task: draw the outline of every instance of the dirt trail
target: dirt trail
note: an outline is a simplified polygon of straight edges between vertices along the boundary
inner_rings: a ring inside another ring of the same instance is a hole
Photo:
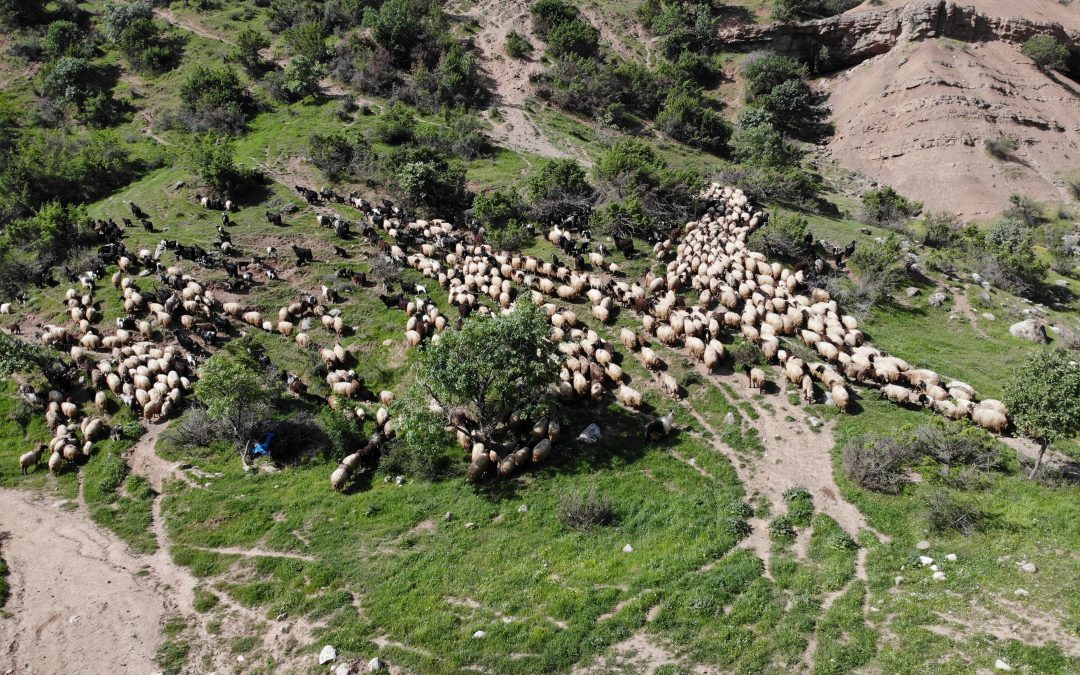
[[[86,510],[64,511],[41,494],[5,489],[0,490],[0,549],[11,571],[9,579],[12,594],[5,608],[12,617],[0,620],[0,668],[7,673],[100,673],[115,672],[148,673],[156,670],[152,660],[160,638],[162,619],[174,603],[155,575],[141,575],[148,561],[130,553],[125,545],[90,521]]]
[[[492,119],[493,127],[492,136],[500,144],[514,149],[547,157],[567,157],[576,156],[565,147],[560,147],[551,142],[524,110],[530,89],[529,77],[544,70],[542,64],[534,57],[542,52],[543,44],[531,31],[529,4],[526,0],[484,0],[466,10],[463,16],[474,18],[480,22],[481,28],[475,40],[483,72],[490,78],[496,107],[502,120]],[[506,37],[513,30],[525,36],[534,47],[534,55],[525,59],[511,58],[505,51]]]

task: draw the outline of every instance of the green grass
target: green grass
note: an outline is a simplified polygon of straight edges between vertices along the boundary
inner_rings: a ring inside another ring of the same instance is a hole
[[[0,610],[4,607],[10,595],[10,588],[7,579],[9,575],[9,569],[5,560],[0,556]]]

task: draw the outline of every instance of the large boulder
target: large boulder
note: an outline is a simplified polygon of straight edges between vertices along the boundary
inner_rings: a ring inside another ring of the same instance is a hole
[[[1009,331],[1011,335],[1018,338],[1038,343],[1046,343],[1047,337],[1043,325],[1034,319],[1029,319],[1016,323],[1010,326]]]

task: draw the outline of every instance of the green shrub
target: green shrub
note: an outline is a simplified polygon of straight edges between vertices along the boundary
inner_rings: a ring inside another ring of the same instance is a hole
[[[617,519],[617,514],[610,499],[605,496],[597,494],[594,488],[587,492],[579,491],[572,492],[566,495],[561,499],[558,507],[559,517],[566,526],[574,530],[586,531],[598,526],[612,525]]]
[[[42,42],[42,47],[45,57],[51,60],[64,56],[87,57],[91,56],[91,52],[85,41],[85,36],[81,28],[72,21],[64,20],[58,20],[49,24],[45,37]]]
[[[980,511],[973,503],[958,499],[945,490],[937,490],[931,494],[927,501],[927,522],[930,530],[936,534],[946,534],[952,531],[958,532],[966,536],[970,536],[982,529],[984,519]]]
[[[204,66],[196,66],[181,85],[180,89],[181,109],[180,121],[191,130],[198,132],[209,130],[220,132],[237,132],[245,126],[247,119],[248,95],[239,77],[234,70],[228,67],[216,68]]]
[[[373,22],[373,35],[377,43],[387,50],[399,63],[405,62],[414,46],[426,38],[421,21],[421,16],[412,0],[386,0],[375,14]]]
[[[924,221],[924,227],[923,244],[935,248],[945,248],[957,245],[962,237],[962,225],[959,218],[956,214],[942,212],[928,215]]]
[[[423,206],[436,211],[442,208],[457,209],[464,202],[467,195],[465,184],[466,172],[464,165],[441,152],[430,148],[424,148],[406,153],[396,160],[394,178],[400,193],[413,206]]]
[[[770,258],[778,258],[790,261],[805,260],[813,254],[812,245],[806,240],[810,225],[805,218],[792,214],[774,213],[766,224],[754,232],[749,243],[752,250],[764,253]]]
[[[1022,46],[1022,53],[1032,59],[1037,67],[1045,71],[1055,70],[1060,71],[1067,70],[1070,53],[1068,48],[1052,36],[1046,35],[1039,35],[1031,38]]]
[[[531,6],[531,11],[534,30],[541,38],[545,38],[550,30],[556,26],[571,22],[578,18],[578,11],[575,6],[563,0],[539,0]]]
[[[599,31],[590,24],[579,19],[555,25],[547,34],[548,50],[556,57],[571,55],[590,58],[596,55],[599,47]]]
[[[806,68],[789,57],[770,52],[749,56],[743,66],[743,75],[746,81],[746,96],[749,103],[772,92],[775,87],[789,80],[801,80],[806,74]]]
[[[1010,205],[1003,214],[1006,219],[1021,223],[1030,228],[1037,226],[1042,219],[1042,208],[1036,201],[1028,197],[1017,194],[1012,194],[1009,199]]]
[[[410,107],[400,102],[393,102],[386,107],[375,124],[374,132],[378,140],[391,145],[398,145],[412,142],[416,131],[417,123],[414,112]]]
[[[796,167],[799,163],[802,153],[797,147],[787,141],[783,135],[769,123],[761,123],[751,126],[743,126],[736,132],[732,141],[732,155],[738,162],[758,166],[779,169]]]
[[[287,29],[283,34],[285,42],[295,56],[302,56],[313,62],[320,63],[326,60],[330,55],[326,44],[327,36],[325,29],[319,22],[309,21]]]
[[[200,135],[192,135],[185,143],[182,149],[185,164],[199,179],[204,184],[220,195],[237,194],[256,177],[254,172],[237,164],[234,158],[234,143],[228,137],[219,137],[210,132]]]
[[[526,182],[527,195],[533,215],[539,220],[546,223],[559,222],[573,214],[586,213],[591,206],[594,195],[594,189],[587,181],[585,169],[574,159],[553,159],[544,163],[539,170],[528,178]]]
[[[790,541],[796,538],[795,522],[787,515],[783,515],[775,518],[769,523],[769,530],[773,539],[777,541]]]
[[[336,182],[348,178],[355,178],[366,175],[371,171],[374,158],[370,144],[358,131],[345,129],[325,134],[313,134],[309,141],[309,153],[313,164],[317,167],[332,181]]]
[[[320,81],[326,73],[325,68],[318,62],[302,54],[294,57],[287,64],[282,75],[281,88],[286,94],[289,100],[300,100],[307,96],[318,97],[321,92]]]
[[[885,187],[869,191],[863,194],[862,199],[863,204],[860,220],[865,223],[886,227],[895,227],[901,225],[914,216],[922,209],[922,204],[907,199],[900,195],[890,185]]]
[[[713,152],[720,152],[725,148],[731,136],[731,126],[721,114],[705,104],[701,96],[682,92],[674,92],[669,95],[655,121],[659,129],[673,138],[689,145]]]
[[[506,38],[505,47],[507,54],[513,58],[520,59],[524,59],[531,55],[533,48],[532,44],[522,35],[516,31],[510,31]]]
[[[797,526],[804,527],[809,525],[814,512],[813,499],[809,491],[805,488],[801,486],[796,486],[784,491],[783,498],[787,506],[787,516],[791,523]]]
[[[229,55],[230,60],[240,64],[249,74],[256,75],[260,73],[266,68],[267,64],[260,51],[269,47],[270,43],[269,39],[258,31],[249,27],[241,31],[236,38],[236,45]]]
[[[70,104],[81,108],[84,101],[97,91],[98,69],[86,59],[72,56],[63,56],[46,64],[41,73],[41,95],[60,105]]]

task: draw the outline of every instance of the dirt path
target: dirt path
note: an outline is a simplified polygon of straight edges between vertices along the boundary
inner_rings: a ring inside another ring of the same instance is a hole
[[[496,107],[502,120],[493,119],[492,137],[500,144],[513,149],[548,157],[567,157],[576,156],[565,147],[556,146],[530,118],[525,109],[530,90],[529,76],[543,71],[543,65],[534,57],[542,53],[543,44],[531,31],[529,4],[526,0],[482,0],[462,15],[480,21],[481,29],[475,39],[482,70],[491,81]],[[511,58],[505,51],[506,37],[513,30],[525,36],[534,47],[534,55],[525,59]]]
[[[982,328],[979,324],[979,316],[972,307],[965,293],[954,293],[954,299],[955,309],[966,317],[969,321],[972,328],[980,337],[989,338],[989,336]]]
[[[5,489],[0,490],[0,549],[11,571],[9,579],[12,594],[5,608],[12,617],[0,620],[0,668],[9,673],[149,673],[154,671],[153,657],[161,638],[162,619],[173,603],[157,577],[141,574],[148,561],[130,553],[125,545],[90,521],[85,510],[65,511],[41,494]]]

